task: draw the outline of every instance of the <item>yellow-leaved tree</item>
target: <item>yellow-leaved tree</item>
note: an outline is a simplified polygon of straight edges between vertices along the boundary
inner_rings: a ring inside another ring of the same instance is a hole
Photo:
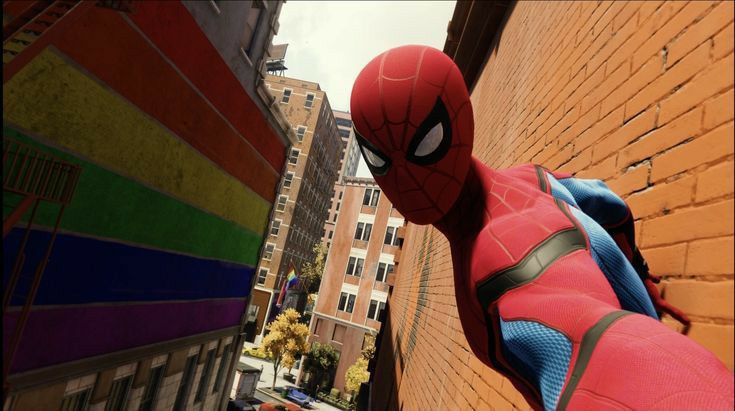
[[[276,317],[274,321],[267,325],[268,334],[264,338],[262,342],[261,347],[268,355],[273,364],[274,370],[272,388],[274,390],[277,376],[283,365],[293,365],[291,359],[296,357],[299,354],[308,350],[307,339],[309,332],[308,326],[299,322],[301,314],[293,309],[287,309]]]
[[[303,290],[308,293],[316,293],[319,289],[319,287],[324,270],[326,257],[328,249],[325,245],[319,242],[313,246],[314,258],[314,262],[307,262],[304,264],[300,278],[302,282]]]
[[[352,393],[352,399],[353,401],[356,397],[355,393],[359,392],[361,384],[368,381],[370,376],[368,369],[368,364],[374,355],[375,351],[375,336],[369,334],[365,334],[365,343],[361,355],[354,364],[350,366],[346,372],[345,379],[345,387],[347,391]]]
[[[361,384],[369,380],[370,374],[367,369],[368,367],[368,360],[361,356],[357,360],[354,364],[350,366],[346,372],[345,381],[345,387],[347,391],[352,393],[354,398],[354,393],[358,392]]]

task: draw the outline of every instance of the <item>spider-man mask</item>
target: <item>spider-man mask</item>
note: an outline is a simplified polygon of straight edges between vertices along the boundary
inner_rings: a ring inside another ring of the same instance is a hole
[[[473,114],[468,92],[459,69],[450,58],[440,51],[430,47],[410,45],[388,50],[368,63],[358,76],[352,89],[351,108],[356,136],[364,158],[376,181],[399,212],[416,225],[434,223],[446,214],[458,198],[470,165],[473,136]]]

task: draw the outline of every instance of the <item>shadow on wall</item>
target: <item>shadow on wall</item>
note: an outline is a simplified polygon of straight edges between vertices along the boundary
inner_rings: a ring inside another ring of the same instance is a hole
[[[403,359],[397,351],[400,349],[400,336],[397,336],[398,340],[394,346],[392,336],[393,334],[391,320],[389,299],[383,314],[381,331],[376,341],[376,355],[369,365],[370,377],[370,409],[378,410],[395,411],[399,411],[398,396],[398,391],[400,384],[400,375],[402,375],[404,366]]]

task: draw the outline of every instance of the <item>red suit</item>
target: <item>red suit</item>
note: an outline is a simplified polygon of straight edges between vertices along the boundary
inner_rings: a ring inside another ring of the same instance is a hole
[[[404,46],[385,52],[369,62],[357,78],[352,92],[351,109],[356,135],[369,169],[394,206],[410,221],[417,224],[432,224],[448,238],[452,250],[457,307],[464,332],[476,357],[508,378],[535,409],[576,409],[705,410],[733,409],[733,374],[709,351],[657,321],[660,311],[667,311],[686,324],[688,318],[661,300],[634,241],[632,216],[625,203],[598,180],[581,180],[549,172],[538,166],[525,165],[505,170],[492,170],[471,156],[474,128],[471,102],[461,74],[450,58],[437,50],[421,46]]]

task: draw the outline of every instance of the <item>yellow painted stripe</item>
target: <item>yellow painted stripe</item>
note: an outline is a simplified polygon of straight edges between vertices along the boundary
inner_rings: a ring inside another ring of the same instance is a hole
[[[134,106],[112,93],[49,50],[45,50],[3,86],[4,114],[4,119],[85,157],[106,168],[144,183],[189,204],[212,213],[258,233],[264,233],[271,204],[233,177],[225,173],[195,150],[173,135]],[[125,207],[125,198],[120,198],[120,206]],[[196,113],[192,113],[191,121],[196,121]]]

